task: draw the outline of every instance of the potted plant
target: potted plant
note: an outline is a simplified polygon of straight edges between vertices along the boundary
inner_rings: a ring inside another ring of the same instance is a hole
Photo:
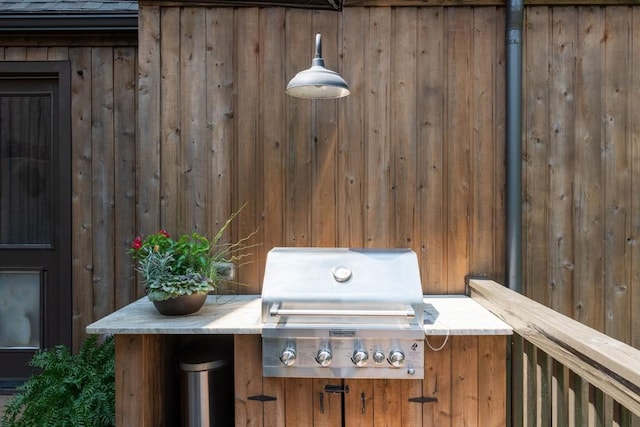
[[[196,232],[180,235],[174,239],[166,230],[161,230],[154,234],[136,237],[131,244],[130,251],[137,262],[137,270],[142,276],[147,296],[162,314],[173,315],[181,315],[195,313],[204,305],[207,295],[216,289],[221,280],[220,271],[244,256],[236,252],[244,248],[244,243],[250,236],[243,239],[236,243],[220,244],[219,242],[224,232],[239,210],[230,217],[212,240]]]

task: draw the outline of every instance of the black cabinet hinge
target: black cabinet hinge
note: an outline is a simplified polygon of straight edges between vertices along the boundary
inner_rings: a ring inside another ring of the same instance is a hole
[[[327,393],[349,393],[349,388],[347,384],[347,386],[337,385],[325,385],[324,390]]]
[[[409,402],[416,403],[423,403],[421,404],[428,403],[434,403],[438,402],[438,398],[436,397],[432,397],[423,396],[419,397],[409,398]]]
[[[253,395],[255,396],[250,396],[246,398],[249,400],[264,402],[271,401],[276,401],[277,399],[276,397],[264,395]]]

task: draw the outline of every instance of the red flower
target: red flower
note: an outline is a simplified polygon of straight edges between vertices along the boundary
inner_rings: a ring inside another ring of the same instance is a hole
[[[142,247],[143,243],[142,238],[139,236],[135,238],[131,244],[131,248],[135,249],[133,250],[138,250]]]
[[[168,238],[170,237],[169,233],[168,232],[164,230],[161,230],[157,233],[160,234],[161,234]]]

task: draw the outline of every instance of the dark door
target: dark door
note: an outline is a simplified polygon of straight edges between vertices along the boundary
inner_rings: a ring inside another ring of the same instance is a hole
[[[71,332],[70,199],[69,64],[65,62],[25,62],[21,63],[0,63],[0,381],[19,380],[29,377],[31,371],[27,363],[37,350],[60,344],[70,345]]]

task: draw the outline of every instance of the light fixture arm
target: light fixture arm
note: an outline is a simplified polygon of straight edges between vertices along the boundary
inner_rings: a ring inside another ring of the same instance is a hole
[[[322,49],[321,34],[319,33],[316,34],[315,53],[315,58],[321,58],[322,56]]]
[[[319,32],[316,36],[315,51],[315,55],[313,59],[312,60],[312,64],[310,65],[315,66],[324,67],[324,61],[322,57],[322,48],[321,35]]]

